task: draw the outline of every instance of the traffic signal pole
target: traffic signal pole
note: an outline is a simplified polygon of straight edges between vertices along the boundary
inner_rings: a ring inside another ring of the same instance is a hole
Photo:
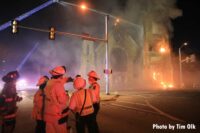
[[[105,45],[106,49],[105,62],[106,70],[105,75],[106,89],[106,94],[109,95],[109,72],[108,74],[109,67],[109,63],[108,59],[109,61],[109,56],[108,51],[109,53],[108,44],[108,17],[110,16],[106,15],[105,16],[105,43],[106,47]]]

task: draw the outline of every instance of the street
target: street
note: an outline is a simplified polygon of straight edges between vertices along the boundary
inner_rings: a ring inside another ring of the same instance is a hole
[[[198,91],[122,91],[113,93],[109,96],[102,93],[101,98],[101,107],[100,112],[98,117],[98,121],[101,133],[139,133],[162,132],[182,132],[180,133],[200,132],[200,126],[199,128],[200,118],[200,92]],[[29,133],[34,132],[35,123],[30,116],[32,107],[33,95],[35,91],[31,90],[25,91],[18,91],[19,95],[23,96],[23,101],[17,105],[19,105],[16,128],[15,133]],[[72,114],[70,114],[68,127],[69,125],[71,128],[71,132],[75,133],[74,129],[74,118]]]

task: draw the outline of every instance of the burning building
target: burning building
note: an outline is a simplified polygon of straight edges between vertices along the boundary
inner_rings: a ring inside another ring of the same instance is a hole
[[[110,81],[111,89],[123,89],[146,88],[168,88],[173,87],[173,69],[171,57],[171,44],[170,40],[172,29],[170,20],[177,17],[181,15],[181,11],[175,7],[175,1],[173,0],[169,1],[163,0],[161,1],[142,1],[138,2],[134,1],[129,2],[130,6],[131,5],[135,7],[126,7],[127,11],[125,13],[124,17],[129,17],[128,20],[132,19],[133,24],[131,25],[127,23],[121,23],[117,25],[110,25],[109,30],[109,39],[108,43],[109,47],[109,66],[113,73],[109,75]],[[102,85],[106,85],[105,84],[103,69],[105,68],[105,46],[102,42],[99,46],[97,42],[93,42],[94,45],[89,44],[83,45],[83,56],[81,66],[82,64],[81,71],[92,69],[98,70],[101,75]]]

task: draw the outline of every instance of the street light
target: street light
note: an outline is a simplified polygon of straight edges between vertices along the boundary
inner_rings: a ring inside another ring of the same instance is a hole
[[[163,47],[161,47],[159,51],[161,52],[159,53],[165,53],[166,51],[167,50]]]
[[[114,24],[114,26],[116,26],[120,23],[120,19],[118,18],[117,18]]]
[[[80,6],[82,10],[86,10],[87,7],[86,6],[83,2]]]
[[[105,17],[105,41],[104,39],[106,46],[104,47],[106,47],[105,62],[105,73],[106,89],[106,94],[109,95],[109,73],[110,75],[109,66],[109,60],[108,62],[109,57],[108,50],[109,52],[108,41],[108,21],[109,15],[105,13],[92,9],[88,8],[87,7],[83,2],[79,7],[83,10],[89,9],[89,10],[98,14],[106,16]],[[117,22],[119,22],[119,19],[117,19]],[[72,5],[71,3],[70,5]]]
[[[109,52],[108,41],[108,21],[109,15],[100,13],[96,11],[95,12],[97,13],[105,16],[105,34],[104,32],[105,36],[105,42],[106,46],[105,44],[106,49],[105,60],[105,68],[106,66],[105,70],[105,74],[106,88],[106,94],[109,95],[109,73],[110,75],[109,68],[109,60],[108,62],[109,58],[108,50]],[[88,8],[85,6],[84,9],[82,4],[81,8],[84,10]]]
[[[179,48],[179,70],[180,82],[180,86],[182,89],[183,85],[182,72],[182,63],[181,52],[181,48],[188,45],[188,43],[183,43]]]

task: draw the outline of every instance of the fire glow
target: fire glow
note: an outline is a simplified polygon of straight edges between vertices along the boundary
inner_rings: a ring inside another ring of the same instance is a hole
[[[172,88],[174,87],[173,84],[165,82],[160,82],[160,83],[163,88],[163,89]]]
[[[160,88],[160,85],[163,89],[172,88],[175,86],[171,83],[170,82],[166,82],[162,81],[161,74],[157,72],[153,72],[152,75],[153,80],[157,83],[158,83]]]

